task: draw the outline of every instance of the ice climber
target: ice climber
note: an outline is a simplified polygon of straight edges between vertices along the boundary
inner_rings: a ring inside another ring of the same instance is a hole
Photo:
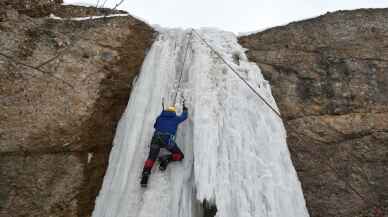
[[[141,183],[141,187],[147,187],[148,179],[151,173],[152,168],[160,152],[160,148],[164,148],[168,150],[171,154],[164,155],[158,158],[160,163],[159,168],[162,172],[166,169],[168,164],[172,161],[181,161],[185,156],[175,142],[175,135],[179,124],[187,119],[188,115],[188,109],[183,102],[183,111],[181,115],[177,116],[175,107],[169,107],[165,110],[163,110],[156,120],[154,126],[155,130],[151,141],[149,155],[145,162],[142,174]]]

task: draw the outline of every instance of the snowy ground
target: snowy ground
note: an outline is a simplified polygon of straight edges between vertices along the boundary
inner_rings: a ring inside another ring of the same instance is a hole
[[[179,126],[177,141],[185,154],[185,160],[180,163],[172,163],[164,173],[154,168],[147,190],[140,188],[139,179],[149,148],[149,144],[153,131],[153,122],[161,110],[162,97],[166,98],[168,105],[172,103],[176,91],[185,51],[185,46],[189,36],[190,30],[169,29],[163,30],[147,56],[140,75],[135,84],[126,110],[119,124],[110,158],[108,171],[105,177],[103,186],[97,199],[93,217],[197,217],[202,216],[198,201],[208,200],[217,205],[217,217],[308,217],[300,184],[292,164],[286,142],[286,134],[281,120],[258,98],[206,47],[195,36],[190,47],[177,104],[179,111],[182,96],[186,97],[189,110],[189,119]],[[276,108],[268,82],[264,80],[258,67],[248,61],[234,34],[211,29],[203,29],[198,32],[213,45],[238,71],[253,86]]]

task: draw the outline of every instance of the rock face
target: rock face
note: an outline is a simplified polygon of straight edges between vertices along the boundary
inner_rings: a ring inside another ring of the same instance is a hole
[[[264,75],[272,85],[272,90],[286,122],[289,136],[289,144],[294,162],[301,180],[310,212],[312,217],[334,217],[375,216],[379,217],[388,216],[388,46],[388,9],[342,11],[272,29],[240,38],[240,43],[248,49],[249,58],[260,66]]]
[[[2,8],[3,9],[8,7],[17,10],[19,14],[20,13],[26,14],[32,17],[37,17],[46,16],[50,14],[50,12],[59,8],[62,7],[61,4],[64,0],[2,0],[1,4]]]
[[[12,9],[17,10],[18,13],[27,15],[31,17],[46,17],[52,14],[64,18],[78,17],[97,16],[101,16],[111,14],[124,14],[128,12],[118,10],[114,10],[107,8],[86,7],[73,5],[62,5],[63,0],[2,0],[0,3],[0,13],[6,9]]]
[[[139,71],[147,50],[152,43],[155,33],[148,25],[131,17],[118,17],[84,21],[54,20],[46,18],[33,18],[16,6],[8,3],[0,12],[0,169],[0,217],[45,216],[90,216],[96,196],[100,188],[107,164],[116,125],[127,103],[132,81]]]
[[[51,13],[62,18],[81,17],[98,16],[102,16],[112,14],[124,14],[128,13],[126,11],[114,10],[107,8],[84,7],[81,6],[71,5],[62,5],[58,7],[55,7],[55,9],[51,10]]]

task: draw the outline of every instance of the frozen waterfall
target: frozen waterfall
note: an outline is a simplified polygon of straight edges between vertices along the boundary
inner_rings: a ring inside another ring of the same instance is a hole
[[[150,141],[153,133],[153,122],[161,111],[162,97],[170,106],[175,95],[185,53],[186,44],[190,37],[190,30],[167,29],[160,30],[160,34],[149,52],[143,64],[141,72],[134,85],[126,110],[119,123],[110,156],[109,164],[102,188],[97,198],[93,217],[203,217],[203,210],[200,202],[205,200],[217,206],[217,217],[308,217],[301,186],[291,160],[286,141],[286,134],[282,121],[216,57],[213,52],[196,37],[191,41],[185,66],[183,70],[182,88],[178,93],[178,114],[181,107],[181,101],[183,95],[189,108],[189,119],[179,126],[176,140],[185,155],[184,161],[171,163],[166,171],[160,172],[155,166],[150,177],[148,188],[142,189],[139,184],[143,164],[148,154]],[[268,83],[263,77],[259,69],[255,64],[248,61],[243,48],[238,44],[236,36],[232,33],[211,29],[202,29],[197,31],[229,61],[233,66],[273,107],[277,108]]]

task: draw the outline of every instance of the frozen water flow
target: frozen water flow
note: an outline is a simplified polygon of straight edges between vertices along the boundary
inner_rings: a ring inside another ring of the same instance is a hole
[[[290,158],[286,142],[286,133],[281,120],[257,97],[206,47],[194,36],[183,73],[182,88],[179,93],[177,107],[181,110],[182,95],[186,99],[189,109],[189,119],[178,127],[177,142],[186,156],[182,163],[172,163],[164,173],[154,168],[147,189],[140,188],[139,181],[144,161],[148,154],[149,144],[153,131],[153,122],[161,110],[162,97],[170,106],[175,94],[190,31],[176,29],[162,30],[162,31],[146,58],[139,77],[134,87],[126,110],[119,123],[114,141],[107,171],[102,188],[97,199],[93,217],[199,217],[203,215],[197,201],[209,201],[217,206],[217,217],[308,217],[302,190]],[[234,34],[212,29],[203,29],[198,32],[223,55],[252,86],[273,106],[277,109],[268,82],[264,80],[259,68],[248,61]],[[234,64],[232,59],[238,56],[239,64]]]

